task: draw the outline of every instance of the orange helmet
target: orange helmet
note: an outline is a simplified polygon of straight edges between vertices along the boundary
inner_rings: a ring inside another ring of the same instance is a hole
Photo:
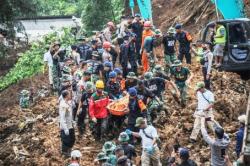
[[[111,47],[111,43],[109,42],[104,42],[103,44],[103,48],[110,48]]]
[[[114,29],[115,26],[113,22],[111,21],[107,23],[107,25],[113,27]]]
[[[146,21],[144,24],[144,27],[151,27],[152,26],[150,21]]]

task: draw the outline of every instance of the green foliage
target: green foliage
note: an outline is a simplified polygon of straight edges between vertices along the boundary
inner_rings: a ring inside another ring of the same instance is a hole
[[[40,0],[39,3],[40,10],[39,15],[51,16],[54,15],[58,16],[59,15],[73,15],[80,16],[81,14],[80,10],[78,10],[82,8],[81,7],[80,5],[83,0]]]
[[[82,17],[83,23],[87,32],[89,32],[95,30],[99,30],[103,29],[104,25],[109,21],[113,21],[115,22],[119,21],[119,19],[122,13],[124,6],[123,7],[124,4],[122,0],[84,0],[86,5],[85,6],[83,10]]]
[[[43,56],[46,51],[47,51],[50,44],[55,41],[58,40],[62,43],[62,47],[66,47],[75,43],[75,41],[74,36],[70,33],[70,29],[66,28],[61,31],[63,31],[62,35],[59,36],[57,32],[54,32],[46,36],[40,41],[32,43],[31,47],[29,50],[22,54],[22,55],[18,60],[18,61],[12,69],[5,76],[0,78],[0,91],[4,90],[6,88],[12,84],[13,84],[23,79],[34,75],[38,73],[43,71]]]

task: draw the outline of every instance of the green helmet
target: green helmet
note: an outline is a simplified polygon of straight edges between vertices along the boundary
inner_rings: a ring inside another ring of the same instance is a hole
[[[107,155],[106,157],[106,154],[103,152],[101,152],[97,154],[96,160],[99,161],[108,160],[109,159]]]
[[[156,71],[161,71],[162,70],[162,66],[160,65],[156,65],[154,69]]]
[[[89,91],[94,89],[94,84],[92,82],[88,81],[87,83],[86,81],[85,87],[84,87],[86,91]]]
[[[147,72],[144,74],[144,78],[147,80],[152,78],[153,77],[153,73],[151,72]]]
[[[105,142],[103,146],[102,151],[106,153],[113,152],[115,150],[116,146],[112,141],[108,141],[106,142]]]
[[[162,34],[161,30],[159,29],[155,29],[155,35],[157,35],[161,36]]]
[[[68,82],[72,81],[72,79],[71,75],[65,74],[64,74],[61,79],[63,83],[64,82]]]
[[[175,60],[173,64],[172,63],[172,67],[175,67],[183,65],[182,64],[180,60]]]
[[[129,137],[127,133],[125,132],[121,132],[123,133],[120,133],[118,140],[120,142],[128,142],[129,141]]]
[[[65,73],[69,74],[71,71],[71,70],[68,66],[64,66],[62,71]]]
[[[136,74],[133,72],[129,72],[127,76],[127,78],[131,78],[136,79]]]
[[[30,92],[27,90],[23,90],[19,93],[23,96],[29,96]]]
[[[175,28],[171,27],[170,27],[167,32],[169,34],[175,34]]]

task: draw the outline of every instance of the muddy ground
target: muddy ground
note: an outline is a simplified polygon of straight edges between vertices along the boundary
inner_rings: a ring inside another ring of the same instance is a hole
[[[28,79],[23,80],[0,93],[0,165],[13,166],[19,165],[21,166],[66,165],[68,160],[61,157],[59,152],[60,146],[60,141],[58,123],[57,119],[58,113],[58,104],[57,97],[53,96],[38,98],[31,108],[20,112],[18,105],[18,93],[23,89],[33,89],[35,94],[48,85],[47,75],[40,74]],[[194,93],[194,89],[195,83],[202,80],[201,70],[197,62],[195,65],[190,66],[191,70],[195,75],[188,90],[189,94],[189,100],[188,105],[185,109],[181,108],[167,91],[165,103],[168,109],[168,113],[164,123],[157,125],[158,131],[163,142],[162,155],[163,162],[169,156],[172,150],[172,146],[177,139],[181,145],[191,149],[191,157],[197,161],[201,165],[209,165],[210,153],[209,148],[200,137],[198,143],[193,145],[188,143],[189,136],[190,136],[194,119],[192,115],[196,107],[196,101]],[[250,88],[250,81],[243,81],[238,74],[213,71],[212,86],[216,97],[215,110],[215,119],[224,127],[226,132],[230,135],[231,141],[229,152],[230,157],[232,160],[235,144],[235,133],[238,127],[237,117],[246,111],[247,98]],[[215,13],[210,11],[214,9],[213,5],[203,6],[196,12],[193,11],[203,2],[196,0],[192,1],[186,0],[179,1],[171,0],[153,0],[154,17],[155,24],[161,27],[163,31],[175,23],[180,21],[185,23],[185,28],[191,32],[198,38],[201,27],[211,20],[215,18]],[[82,139],[77,138],[74,149],[79,149],[83,154],[83,160],[81,164],[84,166],[92,166],[95,156],[101,149],[101,144],[95,141],[88,131]],[[205,9],[205,13],[201,14]]]

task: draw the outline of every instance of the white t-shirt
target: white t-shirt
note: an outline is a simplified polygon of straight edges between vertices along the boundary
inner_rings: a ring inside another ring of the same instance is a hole
[[[52,67],[53,65],[53,61],[52,56],[50,52],[51,51],[46,52],[44,55],[44,60],[43,58],[44,62],[47,62],[49,67]]]
[[[211,91],[207,90],[203,93],[203,96],[202,94],[199,90],[197,93],[198,105],[197,109],[199,110],[203,110],[207,108],[211,103],[214,103],[214,95]]]
[[[153,140],[145,136],[145,134],[144,134],[142,129],[140,129],[139,134],[141,136],[142,140],[142,146],[144,149],[152,147],[153,143]],[[150,125],[148,125],[147,128],[144,129],[145,133],[149,136],[153,138],[158,138],[157,130],[152,126]]]

